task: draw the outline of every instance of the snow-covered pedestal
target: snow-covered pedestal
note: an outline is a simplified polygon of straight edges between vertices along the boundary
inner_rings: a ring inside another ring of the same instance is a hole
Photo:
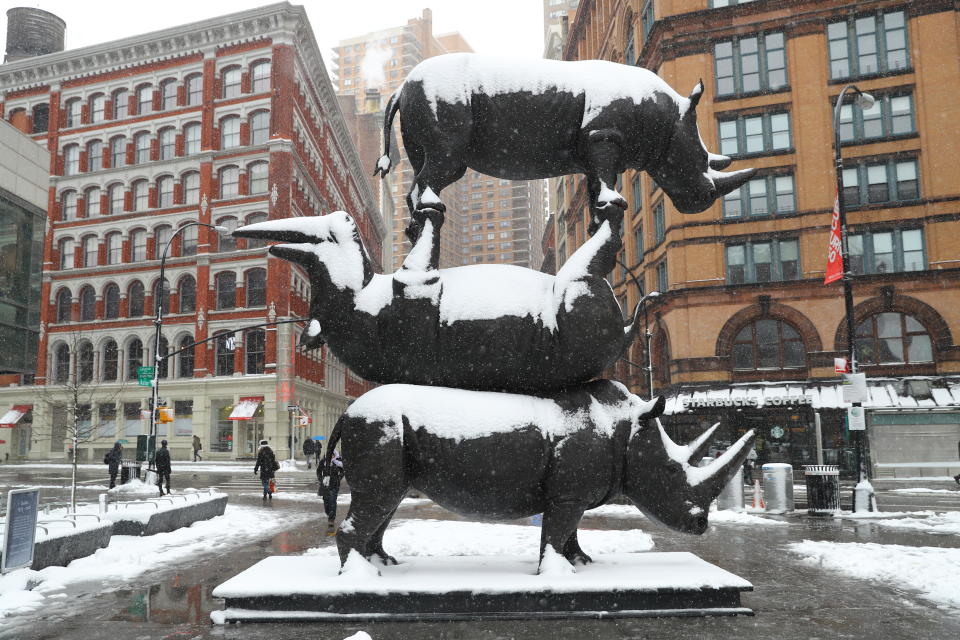
[[[75,559],[92,555],[98,549],[106,547],[109,543],[113,526],[111,522],[95,517],[76,516],[72,515],[40,519],[34,546],[34,558],[30,568],[37,571],[52,566],[66,566]],[[0,532],[0,550],[3,546],[3,536]]]
[[[101,514],[102,518],[113,523],[113,535],[141,536],[173,531],[179,528],[189,526],[195,522],[223,515],[226,507],[228,498],[226,494],[212,492],[183,493],[166,497],[111,504],[106,513]]]
[[[225,609],[211,614],[214,622],[301,620],[328,621],[361,620],[449,620],[491,618],[586,618],[737,615],[752,614],[740,601],[741,592],[753,590],[750,582],[688,553],[647,552],[596,555],[592,564],[576,567],[576,571],[549,571],[537,576],[537,560],[526,556],[402,557],[398,566],[375,565],[381,576],[350,570],[339,576],[340,562],[336,556],[272,556],[218,586],[212,595],[225,600]]]

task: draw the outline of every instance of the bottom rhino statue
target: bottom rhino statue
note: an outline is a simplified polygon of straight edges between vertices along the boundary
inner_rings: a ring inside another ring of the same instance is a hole
[[[327,449],[328,458],[339,439],[352,496],[349,513],[338,529],[337,544],[342,564],[353,549],[366,558],[377,556],[387,563],[397,563],[383,548],[383,534],[399,504],[411,486],[431,498],[435,503],[460,514],[496,519],[515,519],[543,513],[540,560],[548,545],[572,563],[591,561],[577,541],[577,527],[584,511],[608,502],[622,493],[632,500],[641,511],[671,528],[698,535],[706,531],[709,506],[745,459],[755,438],[751,430],[709,466],[698,467],[717,424],[685,447],[672,442],[656,418],[664,409],[663,397],[645,403],[619,383],[602,379],[540,396],[396,384],[376,388],[355,401],[337,423]]]

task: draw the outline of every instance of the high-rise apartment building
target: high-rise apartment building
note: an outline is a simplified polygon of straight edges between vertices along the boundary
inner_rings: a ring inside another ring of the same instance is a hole
[[[506,263],[538,267],[542,258],[540,244],[544,222],[541,181],[512,181],[495,179],[469,170],[461,180],[447,188],[440,196],[447,208],[445,224],[441,232],[440,266],[447,267],[483,263]],[[432,11],[425,9],[421,17],[409,20],[408,24],[342,40],[335,49],[335,67],[339,93],[354,96],[359,110],[370,109],[364,106],[372,89],[380,91],[381,105],[398,89],[411,69],[424,59],[446,53],[471,52],[472,48],[459,33],[432,35]],[[403,232],[410,221],[405,199],[413,180],[412,168],[404,153],[391,169],[394,209],[392,226],[393,269],[399,268],[411,247]],[[371,170],[379,153],[363,159]],[[395,125],[400,146],[399,126]]]
[[[757,167],[758,175],[699,215],[680,214],[646,173],[624,172],[618,188],[627,200],[623,257],[647,291],[659,290],[663,297],[650,309],[654,392],[668,395],[666,424],[681,438],[719,420],[729,441],[750,427],[759,430],[760,461],[788,461],[797,466],[821,459],[850,471],[853,459],[834,359],[846,355],[847,335],[841,283],[823,285],[835,190],[833,119],[835,102],[848,82],[875,96],[873,107],[845,103],[840,110],[843,197],[848,213],[857,362],[868,378],[867,421],[874,473],[918,475],[917,462],[932,476],[958,473],[955,450],[960,434],[960,397],[954,393],[960,371],[960,251],[954,239],[960,231],[960,186],[954,169],[960,159],[960,104],[947,89],[960,83],[960,40],[957,7],[951,2],[715,0],[581,0],[563,51],[566,60],[596,58],[649,67],[685,96],[702,77],[707,89],[696,110],[701,134],[709,150],[733,157],[732,169]],[[588,220],[585,184],[579,176],[564,180],[555,227],[559,264],[584,240]],[[610,275],[622,304],[634,304],[642,293],[622,268]],[[622,362],[615,374],[638,392],[650,393],[642,369]],[[636,366],[647,361],[639,341],[627,358]]]
[[[50,151],[47,235],[44,240],[38,365],[32,387],[0,387],[0,410],[32,399],[34,409],[19,421],[29,446],[17,454],[34,458],[61,457],[65,452],[65,423],[79,424],[91,438],[81,454],[96,461],[116,439],[146,434],[150,388],[136,386],[140,367],[154,365],[154,352],[173,354],[160,368],[160,394],[173,414],[173,424],[161,424],[159,434],[170,440],[175,457],[188,450],[195,434],[211,457],[228,459],[255,455],[257,440],[267,438],[281,456],[288,456],[291,430],[302,436],[327,434],[349,401],[368,387],[325,350],[297,351],[298,324],[276,324],[230,333],[240,327],[307,316],[311,286],[301,268],[267,255],[265,243],[221,235],[204,225],[234,226],[268,219],[318,215],[340,208],[352,212],[373,261],[379,264],[383,222],[337,104],[337,99],[303,8],[281,3],[112,42],[21,59],[0,66],[0,114]],[[155,346],[151,318],[159,297],[164,309],[162,340]],[[292,429],[292,405],[299,405],[312,420],[308,428]],[[69,385],[86,388],[81,405],[57,397]],[[165,284],[160,281],[161,258],[167,245]],[[32,384],[23,377],[5,383]]]

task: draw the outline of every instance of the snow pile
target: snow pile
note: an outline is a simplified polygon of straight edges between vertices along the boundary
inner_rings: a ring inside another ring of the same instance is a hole
[[[113,495],[134,495],[149,494],[153,495],[158,494],[158,489],[157,485],[151,484],[147,484],[137,478],[131,478],[126,484],[118,485],[111,489],[108,489],[107,493]]]
[[[343,640],[372,640],[371,636],[367,633],[363,631],[359,631]]]
[[[902,488],[898,489],[893,489],[889,491],[892,493],[921,494],[955,494],[960,495],[960,491],[948,489],[918,488]]]
[[[770,525],[777,526],[788,525],[788,522],[759,516],[740,511],[728,510],[713,510],[709,513],[708,520],[710,524],[715,524],[719,523],[726,524],[759,525]]]
[[[547,545],[544,550],[544,553],[539,566],[539,575],[550,577],[555,576],[568,575],[576,573],[576,569],[561,555],[556,551],[552,545]]]
[[[354,579],[358,579],[375,578],[380,576],[380,571],[368,561],[358,552],[354,549],[351,549],[345,562],[341,570],[341,575]]]
[[[806,541],[786,545],[789,550],[802,556],[805,564],[835,570],[852,577],[886,582],[896,586],[917,590],[927,599],[951,607],[960,607],[960,589],[956,578],[960,575],[960,549],[928,547],[916,547],[870,543],[840,543],[804,540]]]
[[[869,519],[878,520],[892,518],[896,518],[916,516],[921,517],[932,515],[935,513],[931,511],[903,512],[883,512],[879,511],[867,512],[852,512],[844,511],[835,515],[835,517],[847,519]]]
[[[280,468],[277,472],[289,472],[298,470],[296,461],[288,459],[280,460]]]
[[[915,517],[906,517],[898,519],[885,519],[875,521],[879,525],[892,528],[906,529],[935,534],[948,535],[960,535],[960,512],[946,512],[942,513],[922,512],[911,514]],[[957,588],[960,590],[960,583]]]

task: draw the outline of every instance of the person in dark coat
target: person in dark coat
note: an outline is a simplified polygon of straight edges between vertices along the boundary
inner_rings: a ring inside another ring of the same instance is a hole
[[[313,439],[308,437],[304,440],[303,447],[303,452],[306,458],[307,468],[310,469],[311,467],[312,458],[314,457],[317,448],[316,443]]]
[[[122,458],[122,445],[118,440],[104,458],[104,463],[108,465],[108,469],[110,477],[109,489],[116,487],[116,478],[121,466]]]
[[[157,480],[160,496],[164,495],[163,485],[165,478],[166,484],[166,493],[170,495],[170,486],[171,460],[169,451],[167,448],[167,440],[161,440],[161,448],[155,453],[155,464],[157,472]]]
[[[193,435],[192,441],[193,453],[193,460],[195,463],[198,459],[202,462],[202,456],[200,452],[202,450],[202,446],[201,441],[198,435]]]
[[[337,499],[342,478],[344,474],[343,460],[335,449],[330,459],[324,458],[318,463],[317,474],[319,482],[318,493],[322,496],[324,504],[324,510],[328,518],[328,535],[333,533],[337,509]]]
[[[279,469],[279,464],[276,459],[275,454],[269,446],[267,440],[261,440],[259,444],[258,452],[254,469],[255,476],[258,472],[263,486],[263,500],[272,499],[272,492],[269,486],[270,482],[275,476],[275,471]]]

